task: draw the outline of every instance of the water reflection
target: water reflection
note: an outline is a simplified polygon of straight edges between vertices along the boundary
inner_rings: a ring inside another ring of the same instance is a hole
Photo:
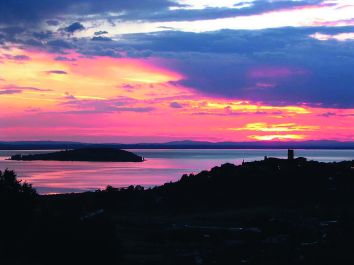
[[[9,161],[4,159],[11,155],[21,153],[46,153],[49,151],[0,151],[0,169],[10,168],[16,171],[21,179],[32,183],[40,193],[52,193],[75,192],[93,190],[111,185],[117,187],[125,187],[131,185],[155,186],[171,181],[177,181],[184,173],[194,173],[220,165],[227,162],[239,164],[244,160],[250,161],[263,159],[264,155],[284,158],[286,155],[286,150],[129,150],[147,158],[145,162],[139,163],[70,162],[44,161]],[[350,160],[354,158],[354,150],[296,150],[296,155],[301,156],[320,161],[335,161]]]

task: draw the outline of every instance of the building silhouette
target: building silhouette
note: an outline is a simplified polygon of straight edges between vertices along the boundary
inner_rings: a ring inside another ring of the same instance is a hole
[[[288,160],[294,160],[294,150],[292,149],[288,149]]]

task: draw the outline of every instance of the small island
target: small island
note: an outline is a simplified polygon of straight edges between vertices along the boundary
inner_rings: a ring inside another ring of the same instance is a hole
[[[144,158],[135,154],[131,152],[114,148],[80,148],[82,149],[68,150],[55,152],[43,154],[23,155],[19,154],[11,156],[9,160],[28,161],[42,160],[47,161],[69,161],[102,162],[143,162]]]

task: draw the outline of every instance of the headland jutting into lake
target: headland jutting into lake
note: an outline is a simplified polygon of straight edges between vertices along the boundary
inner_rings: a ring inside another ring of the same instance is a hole
[[[119,189],[109,186],[105,189],[87,193],[38,196],[30,185],[18,182],[14,173],[8,170],[0,174],[0,190],[2,215],[1,221],[0,256],[1,264],[48,264],[48,260],[53,264],[280,264],[353,264],[354,212],[354,160],[334,163],[324,163],[298,158],[290,150],[288,159],[267,158],[261,161],[247,162],[240,165],[226,164],[197,174],[184,175],[179,181],[148,189],[138,186]]]

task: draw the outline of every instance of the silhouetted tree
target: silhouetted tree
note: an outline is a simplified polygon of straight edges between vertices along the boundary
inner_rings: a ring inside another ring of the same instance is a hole
[[[0,231],[1,235],[0,240],[0,257],[4,258],[13,256],[15,252],[21,250],[28,235],[28,229],[31,224],[37,196],[35,189],[30,184],[19,181],[14,171],[8,170],[0,171],[0,211],[1,215],[0,222]]]

